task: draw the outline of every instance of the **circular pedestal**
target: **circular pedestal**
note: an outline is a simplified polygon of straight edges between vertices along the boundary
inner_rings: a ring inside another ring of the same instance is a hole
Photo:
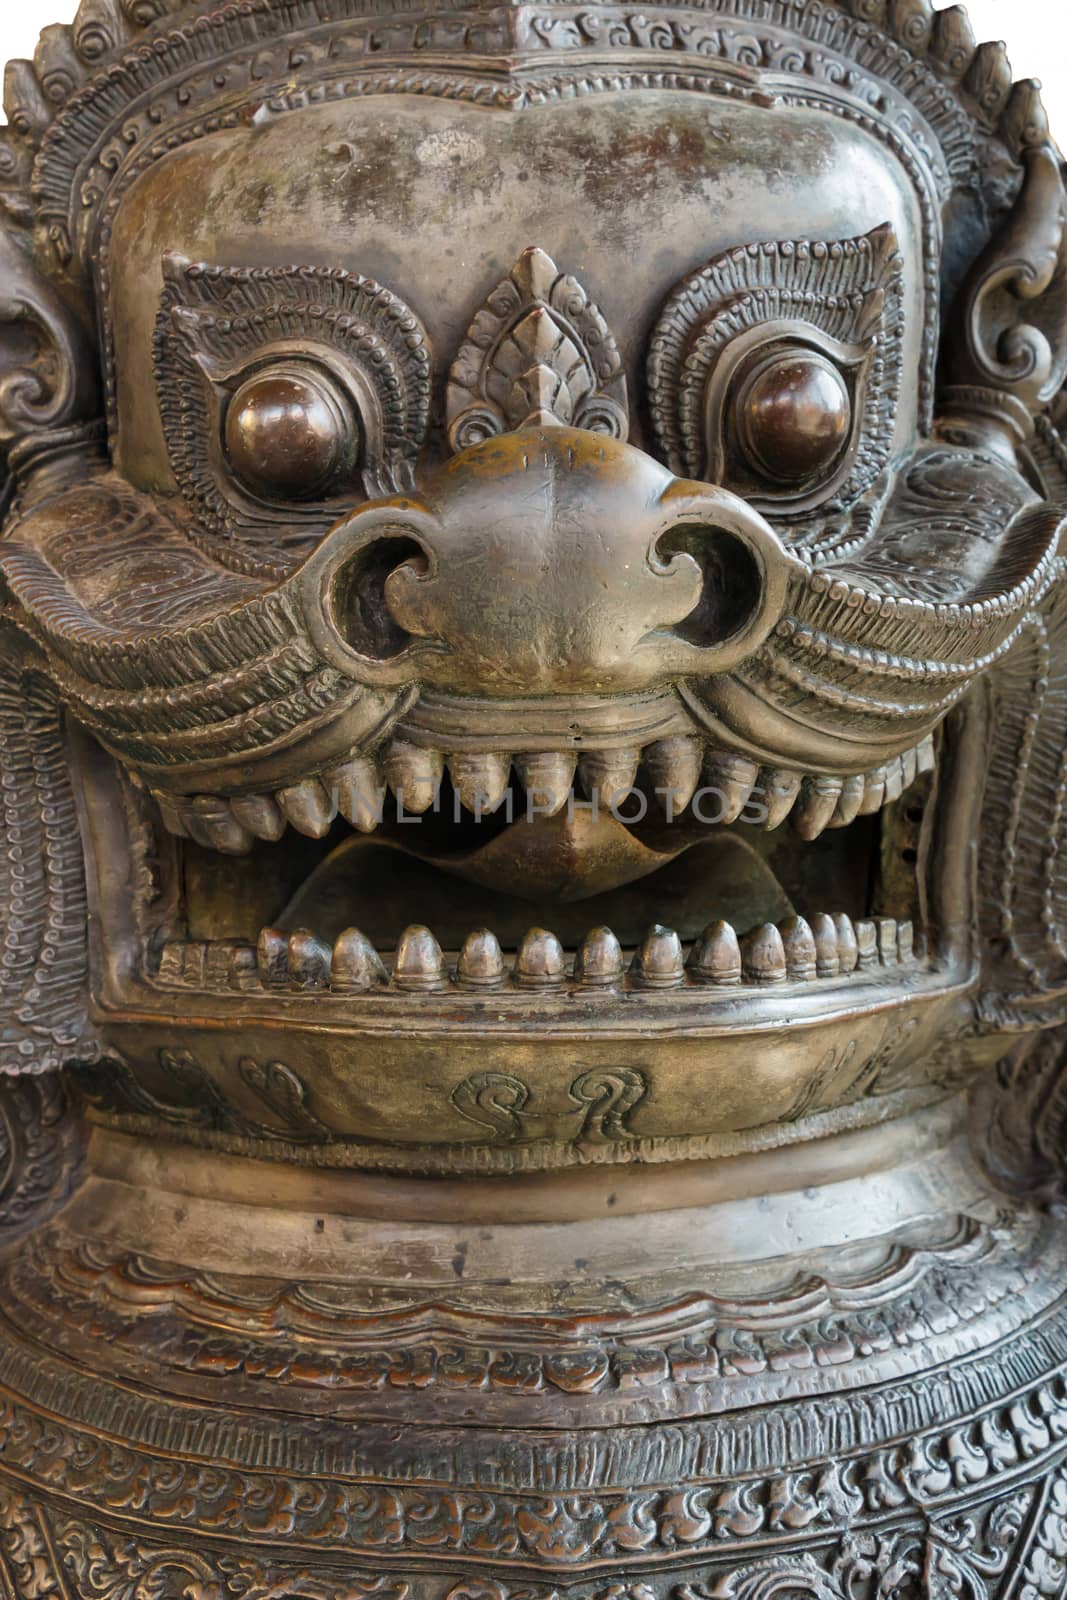
[[[962,1131],[962,1106],[952,1103],[891,1125],[754,1157],[645,1170],[600,1168],[503,1180],[398,1179],[280,1165],[95,1131],[83,1184],[62,1212],[0,1261],[0,1568],[16,1596],[209,1598],[382,1595],[397,1600],[567,1596],[675,1600],[788,1591],[830,1597],[923,1593],[1060,1595],[1067,1580],[1067,1229],[1045,1212],[1010,1203],[979,1174]]]

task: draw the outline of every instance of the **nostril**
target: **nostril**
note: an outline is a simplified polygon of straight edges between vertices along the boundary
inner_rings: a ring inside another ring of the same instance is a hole
[[[329,605],[334,625],[350,647],[366,658],[386,661],[398,655],[409,645],[412,636],[394,617],[389,607],[386,589],[388,578],[402,566],[420,576],[429,569],[429,560],[423,547],[412,537],[388,533],[366,544],[336,571],[330,586]]]
[[[763,568],[749,544],[732,532],[709,522],[691,521],[674,524],[657,539],[653,553],[668,566],[677,555],[688,555],[701,571],[701,592],[696,607],[670,630],[687,642],[701,648],[725,644],[750,626],[763,608],[766,587]]]

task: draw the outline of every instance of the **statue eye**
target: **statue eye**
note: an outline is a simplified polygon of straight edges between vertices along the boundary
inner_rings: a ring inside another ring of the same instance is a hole
[[[410,487],[429,421],[432,361],[423,327],[409,307],[377,281],[339,268],[214,266],[170,252],[163,259],[164,286],[156,324],[154,360],[160,415],[175,480],[200,541],[225,563],[268,572],[286,572],[341,514],[362,499],[391,495]]]
[[[853,411],[849,387],[840,370],[830,360],[813,351],[797,350],[772,353],[755,362],[738,383],[734,408],[737,447],[749,467],[773,485],[796,490],[820,482],[834,469],[851,439]]]
[[[677,475],[720,484],[749,500],[757,510],[793,518],[842,508],[874,484],[890,457],[904,369],[903,265],[892,228],[884,226],[865,236],[837,241],[779,241],[739,247],[715,257],[683,281],[668,299],[653,330],[648,359],[648,399],[652,422],[665,460]]]
[[[274,362],[240,381],[225,411],[224,450],[232,471],[248,491],[264,498],[311,501],[324,497],[351,480],[358,464],[363,435],[355,403],[329,374],[307,362]]]

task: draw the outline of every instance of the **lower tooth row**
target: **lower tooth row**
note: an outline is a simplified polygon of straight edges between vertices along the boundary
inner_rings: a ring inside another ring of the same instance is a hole
[[[911,963],[916,955],[912,923],[884,917],[853,922],[848,916],[821,914],[757,927],[739,939],[731,924],[720,920],[709,925],[687,953],[676,931],[657,925],[651,928],[628,964],[617,937],[605,926],[589,931],[571,962],[554,933],[538,928],[527,931],[510,966],[494,933],[483,929],[468,936],[453,968],[429,928],[412,925],[401,937],[390,968],[359,929],[346,929],[331,946],[307,931],[262,930],[257,946],[230,942],[170,942],[163,948],[158,972],[162,982],[196,988],[354,994],[381,989],[416,992],[452,986],[473,991],[512,987],[540,991],[561,986],[585,990],[628,986],[639,989],[764,985],[837,977]]]
[[[156,793],[164,824],[171,833],[224,853],[245,854],[257,840],[278,841],[289,824],[304,836],[323,838],[339,814],[359,831],[370,833],[381,823],[387,789],[408,813],[421,816],[437,803],[446,764],[461,807],[475,816],[496,813],[508,794],[513,764],[533,815],[550,816],[562,810],[574,792],[575,780],[584,794],[606,808],[626,805],[643,763],[663,812],[674,818],[694,803],[699,820],[728,824],[742,817],[770,831],[790,817],[800,837],[812,841],[828,828],[848,826],[857,816],[876,812],[935,764],[932,738],[873,772],[841,779],[760,765],[740,755],[705,749],[702,741],[690,735],[660,740],[646,747],[572,753],[546,752],[512,756],[494,752],[444,754],[394,738],[379,760],[359,756],[319,777],[310,777],[271,793],[227,799],[210,795],[178,798]]]

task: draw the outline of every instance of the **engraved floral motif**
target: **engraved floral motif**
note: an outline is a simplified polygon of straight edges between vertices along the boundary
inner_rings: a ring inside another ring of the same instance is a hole
[[[343,1551],[365,1560],[382,1553],[526,1561],[547,1573],[579,1571],[588,1562],[611,1560],[621,1567],[636,1554],[685,1553],[710,1558],[728,1542],[739,1547],[775,1532],[844,1534],[862,1517],[921,1509],[947,1531],[937,1536],[947,1571],[961,1562],[961,1538],[971,1538],[954,1503],[993,1481],[998,1470],[1017,1465],[1032,1479],[1056,1468],[1067,1438],[1067,1396],[1062,1383],[1043,1386],[947,1431],[941,1430],[813,1469],[710,1484],[691,1494],[688,1515],[680,1520],[674,1491],[500,1493],[494,1488],[452,1488],[431,1483],[353,1481],[334,1473],[323,1479],[159,1456],[79,1428],[48,1422],[24,1406],[0,1398],[0,1447],[6,1467],[90,1506],[104,1499],[110,1516],[136,1516],[146,1482],[153,1482],[152,1517],[159,1530],[185,1527],[192,1516],[210,1527],[221,1515],[229,1538],[279,1540],[329,1561]],[[996,1521],[990,1560],[998,1561],[1019,1522],[1018,1501]],[[1056,1560],[1054,1536],[1048,1560]]]
[[[913,1520],[878,1533],[849,1532],[814,1552],[781,1553],[727,1566],[720,1563],[611,1581],[589,1576],[566,1588],[572,1600],[992,1600],[1007,1574],[1014,1574],[1025,1600],[1045,1600],[1062,1592],[1065,1554],[1062,1492],[1067,1476],[1061,1468],[1046,1485],[1014,1489],[951,1522]],[[403,1574],[353,1571],[350,1565],[307,1571],[258,1553],[161,1543],[137,1533],[117,1533],[65,1511],[54,1512],[18,1491],[0,1488],[0,1566],[14,1582],[14,1600],[135,1600],[558,1600],[561,1591],[544,1582],[469,1576],[457,1581],[432,1567]]]
[[[530,1087],[514,1075],[496,1072],[474,1074],[463,1080],[452,1092],[451,1103],[464,1117],[490,1131],[496,1139],[520,1141],[548,1138],[579,1144],[620,1142],[631,1137],[627,1119],[648,1093],[647,1077],[637,1069],[621,1067],[585,1070],[572,1081],[568,1094],[572,1107],[555,1114],[532,1104]]]
[[[36,1078],[5,1081],[0,1077],[0,1244],[43,1220],[66,1199],[77,1173],[80,1151],[78,1118],[71,1106],[64,1080],[55,1073]]]

